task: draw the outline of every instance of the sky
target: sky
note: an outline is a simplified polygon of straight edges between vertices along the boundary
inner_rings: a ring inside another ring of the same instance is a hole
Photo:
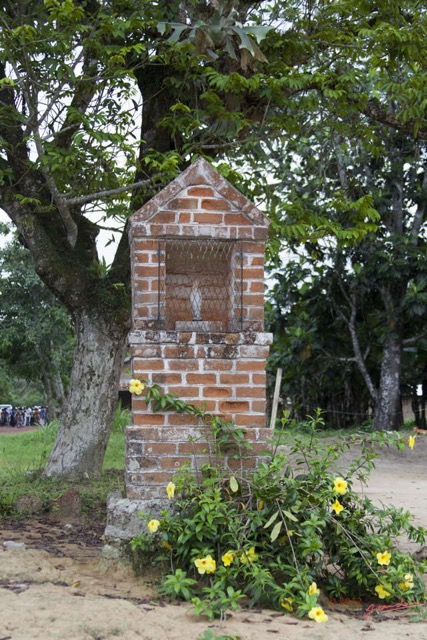
[[[100,258],[104,258],[107,265],[111,264],[114,258],[120,236],[120,233],[114,233],[109,230],[101,230],[97,239],[97,244],[98,254]],[[4,246],[11,239],[11,235],[4,235],[0,234],[0,248]],[[9,218],[4,211],[0,208],[0,222],[8,223],[12,226]],[[112,227],[118,225],[113,218],[108,220],[108,225]],[[110,243],[109,242],[114,235],[114,242]]]

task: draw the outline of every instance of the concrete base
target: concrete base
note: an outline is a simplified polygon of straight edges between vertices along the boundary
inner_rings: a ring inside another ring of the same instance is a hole
[[[128,542],[139,534],[148,532],[147,523],[152,519],[160,519],[162,511],[172,509],[171,503],[168,499],[146,500],[133,500],[122,497],[120,493],[116,492],[109,495],[107,499],[107,525],[104,534],[105,541],[110,544],[116,545]]]

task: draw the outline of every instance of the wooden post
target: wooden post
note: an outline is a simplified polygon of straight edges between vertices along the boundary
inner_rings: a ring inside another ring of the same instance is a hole
[[[277,416],[277,412],[280,395],[280,390],[282,375],[282,368],[278,368],[277,370],[274,395],[272,406],[272,410],[270,422],[270,429],[274,429]]]

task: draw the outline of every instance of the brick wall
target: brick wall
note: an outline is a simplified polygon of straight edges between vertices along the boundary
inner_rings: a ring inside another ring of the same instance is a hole
[[[228,183],[204,160],[199,160],[131,217],[130,229],[133,293],[133,330],[129,336],[134,377],[161,385],[164,391],[173,393],[245,429],[254,451],[243,462],[246,467],[253,467],[269,433],[266,428],[265,405],[265,367],[271,336],[263,332],[264,306],[264,247],[268,224],[264,216],[241,194]],[[195,469],[209,460],[212,449],[209,429],[194,418],[169,412],[154,414],[141,398],[134,397],[132,405],[132,426],[127,429],[127,473],[126,482],[128,497],[138,499],[164,497],[164,488],[185,461]],[[188,243],[169,245],[177,240],[199,239],[200,243],[229,243],[232,248],[227,259],[216,261],[214,270],[207,260],[189,260],[188,266],[183,265]],[[205,306],[202,310],[203,322],[193,331],[180,331],[179,322],[192,320],[188,301],[191,284],[196,277],[203,290]],[[211,305],[214,295],[223,303],[219,308]],[[237,462],[230,456],[225,462],[232,468]],[[240,318],[239,330],[236,330],[236,318]]]

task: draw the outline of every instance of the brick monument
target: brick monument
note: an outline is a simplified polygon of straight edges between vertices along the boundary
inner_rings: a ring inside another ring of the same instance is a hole
[[[243,428],[253,448],[244,459],[245,468],[253,468],[271,433],[266,427],[266,365],[271,335],[264,332],[264,250],[269,222],[262,213],[203,159],[199,159],[130,218],[133,327],[129,336],[132,364],[132,377],[159,384],[164,392],[170,392]],[[209,460],[209,428],[193,417],[172,412],[154,413],[141,396],[132,396],[132,425],[126,430],[126,499],[140,504],[164,500],[166,486],[185,461],[195,470]],[[231,457],[223,462],[232,468],[237,462]]]

